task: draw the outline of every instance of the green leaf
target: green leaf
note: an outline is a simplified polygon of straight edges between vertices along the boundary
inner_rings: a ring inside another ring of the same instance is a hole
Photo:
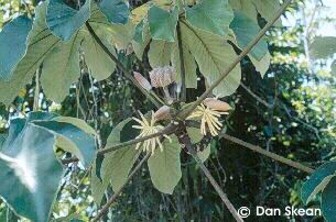
[[[205,162],[209,157],[211,153],[211,146],[210,144],[202,151],[197,152],[198,157],[200,158],[202,162]]]
[[[326,185],[330,180],[330,176],[334,176],[336,169],[336,162],[329,162],[325,164],[324,164],[315,170],[314,172],[307,181],[303,184],[301,192],[301,196],[305,204],[306,203],[307,204],[314,196],[315,195],[322,190],[323,190]]]
[[[67,5],[63,0],[49,0],[49,3],[47,9],[46,21],[49,28],[52,32],[54,34],[60,38],[64,41],[70,40],[75,33],[79,30],[90,17],[90,2],[92,1],[87,0],[85,4],[78,10],[76,10]]]
[[[226,39],[214,34],[200,30],[196,30],[191,27],[187,24],[181,21],[182,41],[187,45],[196,61],[201,72],[205,77],[207,81],[210,85],[216,81],[228,66],[232,64],[233,61],[237,56],[234,50],[230,44],[228,44]],[[236,66],[219,85],[214,89],[213,93],[218,96],[222,97],[230,95],[235,92],[239,85],[240,84],[241,74],[240,66]]]
[[[140,59],[142,61],[143,54],[148,44],[150,43],[151,39],[150,33],[148,25],[148,23],[145,23],[143,28],[142,37],[142,42],[140,42],[132,41],[132,44],[134,52],[138,59]]]
[[[96,202],[100,204],[105,191],[111,182],[112,188],[115,192],[119,190],[124,184],[127,180],[129,174],[132,167],[138,158],[140,154],[140,150],[135,150],[134,146],[127,146],[112,152],[105,155],[103,162],[100,169],[102,182],[95,173],[96,171],[96,166],[93,167],[91,175],[91,184],[92,194]]]
[[[20,60],[24,54],[26,50],[26,43],[27,37],[32,27],[32,21],[25,16],[20,16],[9,22],[11,23],[6,24],[0,33],[0,43],[1,41],[0,50],[0,80],[6,79],[10,76],[11,72],[14,67]]]
[[[201,133],[199,128],[191,127],[187,127],[187,132],[190,138],[192,143],[194,144],[198,143],[203,139],[204,135],[202,134]]]
[[[118,143],[120,143],[121,139],[121,133],[123,129],[126,125],[132,121],[132,119],[131,118],[127,118],[114,127],[108,138],[106,143],[106,147],[109,147],[114,145]]]
[[[83,36],[80,32],[76,32],[70,41],[61,44],[52,50],[44,60],[42,73],[41,80],[42,85],[47,97],[58,103],[62,102],[64,98],[68,95],[69,88],[78,78],[80,74],[79,59],[79,49]]]
[[[229,3],[233,10],[235,11],[239,11],[247,16],[256,22],[257,22],[257,19],[258,13],[254,4],[251,0],[229,0]]]
[[[256,59],[252,56],[249,55],[249,57],[252,63],[255,67],[256,71],[258,71],[260,73],[261,77],[265,77],[264,76],[267,72],[270,66],[271,62],[271,58],[272,58],[269,52],[267,52],[261,59],[260,61]]]
[[[324,218],[328,221],[333,222],[331,221],[336,221],[336,203],[335,199],[336,195],[336,177],[333,177],[330,181],[326,186],[322,193],[322,200],[321,209],[323,213]]]
[[[177,185],[182,176],[181,168],[180,155],[181,149],[176,137],[174,135],[172,138],[173,141],[171,143],[166,139],[163,144],[163,149],[162,153],[158,148],[153,155],[149,158],[148,163],[149,170],[152,182],[155,188],[164,193],[168,194],[172,194],[176,185]]]
[[[48,114],[39,112],[40,113],[33,113],[26,119],[24,127],[22,127],[22,120],[12,122],[10,127],[15,129],[10,130],[10,134],[0,154],[0,179],[3,183],[0,187],[0,194],[15,211],[16,213],[33,221],[41,222],[48,221],[51,209],[57,193],[60,182],[64,173],[62,165],[55,157],[54,148],[58,137],[62,137],[78,145],[80,149],[95,150],[95,143],[93,138],[71,124],[64,123],[60,124],[55,121],[51,121],[52,116]]]
[[[183,58],[185,71],[186,77],[185,75],[186,84],[186,88],[197,88],[197,76],[196,72],[197,66],[195,61],[187,45],[183,42],[182,41],[183,53]],[[171,59],[172,65],[175,69],[177,74],[176,82],[181,82],[181,65],[180,54],[178,44],[179,43],[175,42],[172,54],[171,55]]]
[[[169,12],[156,6],[152,6],[149,11],[148,14],[149,25],[152,38],[156,40],[161,40],[170,42],[174,42],[175,40],[176,27],[178,18],[178,9],[176,8],[171,12]]]
[[[229,25],[233,18],[233,12],[227,0],[203,0],[198,4],[191,8],[186,9],[186,18],[189,23],[194,26],[200,29],[216,34],[224,36],[224,35],[228,34],[229,30]]]
[[[241,48],[245,48],[251,41],[255,39],[258,34],[260,30],[260,28],[258,24],[253,20],[247,16],[240,12],[235,12],[234,15],[235,15],[234,19],[231,24],[230,27],[234,32],[239,46]],[[268,47],[267,42],[263,39],[259,41],[259,43],[251,50],[250,54],[257,60],[261,60],[265,55],[268,51]]]
[[[107,17],[109,22],[114,23],[121,24],[125,24],[128,22],[129,10],[127,4],[122,0],[103,0],[99,2],[99,7],[100,9],[105,15]]]
[[[0,87],[1,91],[0,96],[0,101],[4,102],[5,104],[9,104],[16,96],[18,91],[28,82],[30,82],[35,72],[40,65],[47,54],[55,47],[60,43],[60,39],[54,36],[48,29],[46,25],[45,20],[46,2],[38,6],[35,11],[36,15],[34,21],[32,30],[29,35],[28,40],[28,47],[27,51],[25,55],[22,59],[16,66],[11,74],[9,81],[0,81]]]
[[[143,20],[137,24],[135,28],[134,39],[134,41],[138,43],[142,43],[144,39],[143,38],[144,23]]]
[[[94,136],[98,136],[97,135],[96,131],[83,120],[81,119],[71,117],[59,116],[58,116],[52,119],[56,120],[54,121],[60,122],[69,123],[77,127],[83,131],[88,134],[90,134]]]
[[[92,75],[95,78],[99,81],[108,78],[114,71],[116,67],[116,65],[101,47],[97,42],[91,35],[86,35],[84,43],[83,41],[83,46],[84,54],[86,59],[86,63]],[[111,47],[108,47],[113,54],[115,54],[115,49],[108,44],[104,44]]]
[[[105,191],[110,183],[111,182],[112,187],[115,192],[119,190],[121,186],[125,183],[128,177],[130,171],[135,162],[138,158],[140,154],[140,150],[135,150],[134,146],[129,146],[117,150],[107,154],[106,153],[102,162],[100,172],[102,180],[100,180],[96,174],[97,169],[95,163],[91,173],[91,186],[92,194],[96,202],[100,204]],[[121,132],[125,125],[132,120],[128,118],[117,125],[112,131],[108,138],[106,147],[109,147],[115,144],[120,143],[120,136]]]
[[[70,152],[77,156],[78,158],[83,164],[86,167],[90,166],[94,159],[96,154],[96,146],[95,142],[94,135],[86,132],[74,125],[63,121],[62,122],[54,121],[34,121],[33,124],[43,128],[46,130],[51,130],[55,136],[56,140],[57,140],[56,145],[60,148],[68,152]]]
[[[315,38],[310,48],[311,50],[312,56],[317,59],[326,59],[332,57],[336,52],[336,37],[331,36],[328,36],[324,37],[315,37]]]
[[[97,4],[92,4],[91,9],[91,16],[88,22],[89,22],[92,27],[96,33],[104,43],[104,44],[108,46],[114,44],[118,50],[127,49],[132,40],[134,35],[135,27],[130,21],[126,24],[114,24],[109,22],[106,17],[98,8]]]
[[[0,134],[0,152],[4,143],[7,138],[7,135],[5,134]]]
[[[271,21],[274,17],[277,11],[281,8],[280,1],[278,0],[252,0],[258,11],[262,17],[268,21]],[[278,19],[275,25],[280,26],[281,24],[281,19]]]
[[[170,65],[171,56],[173,47],[173,43],[172,43],[165,41],[159,41],[153,40],[150,44],[150,48],[148,52],[148,56],[149,62],[152,68],[160,67]]]

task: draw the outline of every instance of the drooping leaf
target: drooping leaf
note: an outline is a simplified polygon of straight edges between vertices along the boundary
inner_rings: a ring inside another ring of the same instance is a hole
[[[70,117],[61,116],[57,116],[52,119],[58,122],[68,123],[73,125],[77,127],[86,133],[92,135],[96,136],[97,135],[96,131],[83,120],[81,119]]]
[[[31,125],[26,127],[24,134],[15,141],[15,145],[21,148],[20,150],[10,149],[7,148],[1,152],[11,152],[12,155],[6,154],[11,158],[7,158],[12,161],[6,161],[1,157],[0,164],[1,169],[0,176],[3,185],[0,188],[0,194],[16,211],[19,214],[34,221],[46,221],[49,216],[51,207],[56,195],[59,183],[63,174],[63,170],[61,166],[54,156],[53,146],[54,142],[53,135],[47,131],[42,130]],[[15,191],[11,188],[15,187]]]
[[[317,59],[326,59],[331,57],[335,54],[336,50],[336,37],[330,36],[326,36],[324,37],[316,37],[311,45],[310,49],[311,49],[312,56]]]
[[[191,8],[186,9],[186,18],[189,23],[194,26],[200,29],[216,34],[224,36],[224,35],[228,34],[229,26],[233,18],[233,12],[227,0],[204,0],[197,4]]]
[[[301,194],[302,200],[303,198],[304,203],[308,203],[314,196],[315,195],[323,189],[327,185],[326,181],[327,182],[331,181],[329,176],[334,176],[334,175],[336,171],[336,162],[329,162],[325,164],[324,164],[315,170],[314,172],[307,181],[303,184]]]
[[[27,37],[32,27],[32,21],[25,16],[19,16],[9,23],[5,25],[0,34],[0,81],[5,80],[10,77],[11,72],[15,65],[17,64],[24,54],[26,50]]]
[[[281,7],[280,2],[279,0],[252,0],[261,16],[268,21],[272,20],[274,17],[276,13],[280,8]],[[279,18],[275,24],[276,26],[280,26],[281,24],[281,18],[280,20]]]
[[[204,76],[209,84],[214,83],[224,71],[233,61],[236,56],[237,56],[231,45],[228,44],[225,38],[220,37],[220,36],[203,31],[194,29],[187,24],[181,21],[182,40],[187,45],[196,61],[199,67],[200,71]],[[214,90],[213,93],[218,96],[222,97],[230,95],[235,92],[239,85],[240,84],[241,74],[240,66],[236,66],[226,77]]]
[[[91,172],[91,186],[92,194],[96,202],[100,203],[105,192],[110,182],[114,191],[118,191],[122,185],[126,182],[128,175],[133,165],[138,158],[140,154],[140,150],[135,150],[134,146],[129,146],[117,150],[110,153],[105,154],[101,166],[100,172],[102,181],[100,180],[96,173],[97,169],[95,164]],[[131,119],[126,119],[117,125],[112,131],[108,138],[106,147],[109,147],[115,144],[120,142],[120,136],[121,132],[125,125],[131,121]]]
[[[44,64],[42,71],[41,82],[45,93],[47,97],[58,103],[62,102],[64,98],[68,95],[69,88],[78,78],[80,74],[79,59],[79,49],[83,36],[80,32],[77,32],[72,38],[71,40],[60,45],[53,49],[45,59],[43,64]]]
[[[67,123],[59,124],[55,121],[50,121],[51,115],[40,112],[38,113],[32,113],[26,120],[23,128],[21,119],[11,122],[11,128],[14,127],[3,146],[0,155],[0,178],[2,182],[2,186],[0,186],[0,194],[6,201],[18,214],[27,218],[33,221],[41,222],[48,221],[51,209],[56,196],[61,179],[64,173],[62,165],[55,157],[54,148],[58,137],[62,137],[67,139],[77,145],[81,145],[80,149],[86,149],[85,152],[89,150],[95,150],[95,143],[92,137],[92,142],[88,141],[90,136],[72,125]],[[79,140],[83,144],[77,144]]]
[[[249,55],[249,57],[252,63],[255,67],[256,71],[258,71],[260,73],[261,77],[265,77],[264,76],[267,72],[270,66],[271,62],[271,58],[272,58],[269,52],[268,52],[259,60],[255,59],[254,57]]]
[[[187,132],[190,138],[192,143],[195,144],[200,142],[204,136],[201,132],[199,128],[191,127],[187,127]]]
[[[139,150],[135,150],[134,146],[128,146],[112,152],[105,155],[105,157],[101,165],[100,173],[101,175],[101,181],[95,173],[97,169],[96,170],[96,166],[93,167],[91,175],[91,188],[94,199],[97,203],[100,203],[105,192],[110,182],[114,191],[118,191],[121,187],[126,181],[128,177],[130,171],[135,162],[138,158],[140,154]]]
[[[257,22],[257,19],[258,13],[254,4],[253,1],[249,0],[229,0],[229,3],[232,8],[234,11],[238,11],[244,14],[254,21]]]
[[[113,23],[122,24],[126,24],[128,21],[129,14],[129,10],[127,4],[122,0],[103,0],[98,3],[100,10],[104,13],[107,18],[109,22]]]
[[[9,81],[0,81],[1,94],[0,95],[0,101],[4,102],[5,104],[9,104],[15,97],[17,93],[27,82],[31,81],[32,77],[37,69],[40,65],[45,57],[51,50],[59,44],[60,39],[56,37],[48,30],[45,20],[46,1],[36,8],[35,13],[36,15],[34,21],[32,30],[29,34],[27,43],[28,47],[27,51],[25,55],[22,59],[16,66],[10,76]]]
[[[234,31],[239,47],[242,48],[246,47],[251,41],[255,39],[260,30],[260,28],[258,24],[253,20],[247,16],[240,12],[235,12],[234,15],[234,19],[229,27]],[[268,52],[268,47],[267,42],[263,39],[259,41],[259,43],[251,50],[250,54],[257,60],[261,60],[266,53]]]
[[[92,1],[87,0],[85,4],[78,10],[74,9],[69,6],[62,0],[49,0],[49,3],[47,9],[46,21],[48,26],[54,35],[58,36],[60,38],[64,41],[70,40],[75,33],[79,30],[90,17],[90,2]]]
[[[197,76],[196,72],[197,66],[195,61],[187,45],[183,42],[182,41],[183,53],[183,57],[185,73],[186,74],[185,78],[186,88],[197,88]],[[175,42],[172,54],[171,53],[172,58],[171,59],[172,65],[175,69],[177,74],[176,82],[181,82],[181,65],[180,54],[178,44],[179,43]]]
[[[148,52],[148,59],[150,64],[152,68],[165,66],[170,64],[172,50],[173,48],[173,43],[162,41],[153,40],[150,44],[150,48]]]
[[[182,175],[181,168],[180,155],[181,149],[176,137],[174,135],[172,138],[173,141],[171,143],[166,139],[163,144],[164,147],[162,153],[158,148],[153,155],[149,158],[148,163],[149,170],[152,182],[155,188],[164,193],[168,194],[172,194],[176,185],[177,185]]]
[[[62,121],[63,122],[53,121],[34,121],[34,124],[47,130],[51,130],[55,136],[56,140],[56,145],[60,148],[68,152],[70,152],[77,156],[82,163],[87,167],[92,163],[95,157],[95,151],[96,153],[94,135],[86,132],[82,130],[76,126],[66,122]]]
[[[115,69],[116,65],[102,48],[97,42],[91,35],[87,35],[84,42],[83,43],[83,49],[86,61],[86,63],[93,76],[99,81],[105,79],[111,75]],[[109,47],[111,53],[115,54],[115,50],[113,47]],[[107,45],[108,47],[108,44],[104,44]]]
[[[91,73],[97,80],[101,80],[105,79],[111,75],[114,71],[116,67],[115,63],[112,60],[100,46],[97,42],[92,36],[88,35],[85,39],[83,46],[86,62],[86,63],[88,67],[91,71]],[[114,49],[111,49],[111,53],[115,54]]]
[[[174,42],[175,40],[176,27],[178,18],[178,9],[176,8],[169,12],[156,6],[152,6],[149,11],[148,14],[149,25],[152,38],[156,40],[161,40],[170,42]]]
[[[333,222],[331,221],[336,221],[336,204],[335,200],[336,194],[336,177],[333,177],[330,181],[326,186],[322,193],[322,200],[321,209],[323,213],[324,218],[328,221]]]
[[[202,162],[205,162],[209,157],[211,153],[211,148],[210,144],[202,151],[197,152],[198,157],[200,158]]]

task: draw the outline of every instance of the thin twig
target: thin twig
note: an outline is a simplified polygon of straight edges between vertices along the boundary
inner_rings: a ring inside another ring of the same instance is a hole
[[[240,86],[244,89],[254,98],[259,102],[265,106],[269,109],[273,108],[273,105],[268,103],[264,100],[262,99],[251,90],[243,83],[241,81]]]
[[[123,189],[130,181],[135,174],[149,158],[151,155],[151,153],[147,153],[146,155],[133,170],[129,175],[127,179],[124,184],[120,187],[118,191],[116,191],[102,208],[95,218],[92,219],[92,222],[96,222],[99,221],[100,218],[104,216],[110,207],[121,193]]]
[[[40,72],[41,68],[40,67],[36,70],[35,79],[35,87],[34,96],[33,111],[38,111],[39,109],[39,102],[40,86]]]
[[[182,81],[181,97],[181,101],[185,102],[186,100],[186,77],[185,66],[184,55],[182,41],[182,35],[180,25],[178,22],[177,27],[177,38],[179,51],[180,63],[181,83]]]
[[[313,169],[302,164],[291,160],[261,148],[261,147],[251,144],[232,136],[226,134],[222,134],[223,138],[232,142],[238,144],[251,150],[258,153],[268,157],[276,161],[287,165],[302,171],[310,174],[314,172],[314,169]]]
[[[190,137],[185,133],[181,135],[177,135],[180,141],[180,143],[184,144],[187,150],[192,156],[200,167],[203,172],[220,197],[223,202],[226,206],[236,221],[241,222],[243,221],[241,217],[239,215],[237,211],[217,182],[202,161],[198,156],[195,150],[192,146],[193,146],[190,140]]]
[[[240,62],[253,48],[263,37],[266,33],[280,17],[282,14],[290,4],[292,0],[286,0],[282,5],[280,9],[275,14],[274,18],[265,25],[263,29],[259,32],[255,39],[250,42],[246,47],[239,55],[230,66],[227,67],[220,76],[202,95],[192,104],[186,109],[182,111],[177,115],[181,119],[185,119],[197,106],[203,102],[203,100],[207,98],[211,93],[228,75]]]
[[[103,50],[117,66],[132,83],[148,98],[152,101],[154,105],[158,108],[161,106],[159,102],[155,100],[155,99],[150,93],[140,86],[140,85],[136,80],[128,69],[116,58],[104,44],[99,37],[95,32],[91,25],[90,26],[89,22],[85,22],[86,26],[89,32],[98,44]]]

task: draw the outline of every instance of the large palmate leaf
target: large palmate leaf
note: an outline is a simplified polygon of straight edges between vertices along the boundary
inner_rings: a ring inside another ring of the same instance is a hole
[[[260,30],[260,28],[258,24],[253,20],[244,14],[240,12],[235,12],[234,15],[234,19],[230,25],[230,28],[234,31],[239,47],[242,48],[246,47],[251,41],[255,39],[258,34]],[[267,42],[263,39],[259,41],[259,42],[251,51],[250,53],[255,59],[260,60],[262,59],[264,55],[268,52],[268,47]]]
[[[152,6],[149,11],[148,13],[148,17],[151,35],[153,39],[158,40],[162,40],[170,42],[174,42],[175,40],[176,27],[178,18],[178,10],[179,9],[175,8],[171,11],[173,12],[169,12],[156,6]]]
[[[314,172],[307,181],[303,184],[301,194],[302,200],[303,198],[304,203],[308,203],[314,196],[322,190],[324,189],[331,179],[331,178],[335,176],[336,168],[336,162],[329,162],[325,164],[316,169]]]
[[[60,43],[60,39],[56,37],[48,30],[45,20],[46,2],[36,8],[36,14],[32,30],[29,35],[27,43],[28,47],[27,51],[25,55],[22,59],[16,66],[10,76],[8,81],[0,81],[0,87],[1,91],[0,96],[0,101],[8,104],[14,99],[18,91],[29,81],[30,81],[33,75],[42,62],[46,55],[55,47]]]
[[[233,61],[236,56],[237,56],[234,50],[230,44],[228,44],[226,39],[214,34],[193,28],[188,24],[182,21],[180,24],[181,28],[183,44],[186,44],[191,52],[196,61],[201,72],[205,77],[208,83],[211,84],[215,82],[224,71]],[[240,84],[241,74],[240,66],[236,66],[218,86],[214,89],[213,93],[221,97],[230,95],[235,92],[239,85]]]
[[[127,5],[125,1],[121,0],[103,0],[98,3],[100,10],[104,13],[107,18],[109,22],[120,24],[126,24],[128,20],[129,12],[128,6]]]
[[[42,71],[41,82],[45,93],[47,97],[55,101],[60,103],[68,94],[68,90],[72,83],[76,81],[79,76],[80,72],[79,61],[79,51],[80,44],[83,38],[83,34],[77,31],[71,40],[54,48],[49,54],[44,61],[44,67]]]
[[[165,66],[170,64],[172,50],[173,48],[173,43],[168,42],[164,41],[153,40],[150,44],[150,48],[148,52],[148,57],[151,67],[155,68],[156,67],[160,67]]]
[[[175,136],[172,136],[172,142],[165,140],[163,144],[163,151],[157,150],[154,155],[149,158],[148,163],[149,170],[152,182],[155,188],[164,193],[171,194],[173,193],[175,187],[178,183],[182,176],[181,167],[180,156],[181,148]]]
[[[191,8],[186,9],[186,18],[189,23],[198,28],[215,34],[224,35],[228,34],[229,26],[233,18],[233,12],[227,0],[203,0],[198,4]]]
[[[70,40],[75,33],[79,30],[90,17],[90,0],[87,0],[85,4],[78,10],[76,10],[67,5],[64,0],[49,0],[49,3],[47,9],[46,21],[48,26],[53,33],[64,41]]]
[[[260,73],[261,77],[265,77],[264,76],[267,72],[269,68],[271,63],[271,59],[272,57],[270,53],[268,52],[259,60],[255,59],[254,57],[249,54],[249,57],[252,63],[255,67],[256,71],[258,71]]]
[[[336,221],[336,204],[335,200],[336,194],[336,177],[333,177],[330,181],[326,186],[322,194],[322,200],[321,209],[323,213],[324,218],[328,221],[331,222]]]
[[[140,150],[135,150],[134,146],[128,146],[104,155],[104,159],[102,161],[100,169],[97,169],[98,164],[95,164],[91,172],[91,186],[92,194],[96,202],[100,203],[105,192],[110,182],[114,191],[118,191],[122,185],[126,182],[130,171],[133,165],[138,158],[140,154]],[[131,119],[126,119],[117,125],[112,131],[107,141],[106,147],[109,147],[115,144],[120,142],[120,136],[121,132],[125,125],[131,121]],[[98,176],[96,171],[100,170],[101,180]]]
[[[4,27],[0,34],[0,81],[8,78],[13,68],[17,64],[24,54],[26,49],[26,43],[27,37],[32,26],[32,21],[28,18],[24,16],[20,16],[15,19],[6,25]]]
[[[57,121],[57,116],[39,112],[30,114],[26,121],[20,119],[12,121],[9,134],[0,154],[0,179],[3,183],[0,187],[0,194],[15,211],[16,213],[33,221],[41,222],[48,221],[49,215],[58,190],[59,184],[64,173],[62,165],[55,157],[54,149],[58,138],[61,138],[75,144],[77,151],[78,157],[82,159],[87,167],[92,162],[95,152],[95,141],[92,134],[87,133],[74,125],[70,123]]]

